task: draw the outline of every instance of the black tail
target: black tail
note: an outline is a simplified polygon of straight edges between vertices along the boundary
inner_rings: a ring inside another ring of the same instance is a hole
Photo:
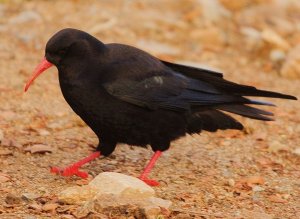
[[[274,119],[267,116],[273,116],[273,113],[263,110],[255,108],[250,106],[244,105],[237,105],[233,104],[231,105],[223,105],[215,107],[219,110],[220,110],[236,114],[246,117],[259,120],[268,121],[273,121]]]
[[[224,79],[222,74],[220,73],[204,69],[193,67],[162,61],[168,67],[177,72],[179,72],[188,77],[207,82],[208,83],[224,93],[225,94],[241,96],[253,96],[266,97],[275,98],[290,99],[297,100],[297,98],[293,96],[280,93],[276,92],[256,89],[254,86],[241,85]]]
[[[243,129],[243,125],[239,122],[230,116],[219,111],[214,109],[208,109],[210,110],[201,111],[194,114],[188,119],[188,128],[187,132],[190,134],[194,133],[198,133],[202,130],[213,132],[217,131],[219,129],[223,130],[228,129],[236,129],[241,130]]]
[[[190,128],[191,132],[195,132],[201,125],[203,130],[214,131],[217,129],[225,129],[229,128],[238,129],[242,127],[240,123],[239,123],[229,116],[218,111],[219,110],[236,114],[246,117],[259,120],[268,121],[272,121],[273,114],[269,112],[249,106],[248,104],[275,106],[274,104],[267,102],[247,99],[242,96],[253,96],[262,97],[277,98],[297,100],[297,98],[293,96],[271,91],[257,89],[252,86],[238,84],[224,79],[222,74],[220,73],[204,69],[193,67],[162,61],[163,63],[174,71],[178,72],[190,78],[196,79],[198,81],[209,84],[209,86],[195,83],[199,87],[203,89],[191,89],[197,91],[206,92],[213,94],[222,99],[226,99],[223,104],[216,101],[212,104],[208,104],[205,102],[210,109],[210,110],[201,111],[203,106],[194,105],[193,112],[197,115],[192,117]],[[213,98],[213,96],[209,96],[209,100]],[[194,94],[197,96],[200,94]],[[218,127],[218,122],[220,123]]]

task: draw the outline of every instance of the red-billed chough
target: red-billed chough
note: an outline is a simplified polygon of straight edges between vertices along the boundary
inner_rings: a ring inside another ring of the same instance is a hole
[[[155,153],[139,178],[151,185],[158,185],[156,181],[148,179],[148,174],[163,151],[168,149],[171,141],[185,135],[187,133],[198,133],[204,130],[213,132],[219,129],[244,129],[242,124],[224,112],[228,112],[254,119],[268,121],[272,120],[272,113],[248,105],[273,105],[270,103],[248,99],[246,96],[253,96],[290,99],[296,100],[296,97],[275,92],[257,89],[251,86],[241,85],[224,79],[222,74],[204,69],[181,65],[163,61],[141,50],[131,46],[115,43],[105,44],[87,33],[79,30],[67,28],[57,32],[46,44],[45,57],[35,70],[32,76],[25,86],[25,92],[37,76],[54,64],[58,69],[60,86],[64,97],[71,107],[95,133],[98,137],[100,142],[95,152],[88,157],[64,169],[53,167],[51,171],[64,176],[76,175],[82,177],[87,177],[87,173],[78,170],[82,165],[102,155],[107,156],[113,152],[117,143],[124,143],[143,147],[150,145]]]

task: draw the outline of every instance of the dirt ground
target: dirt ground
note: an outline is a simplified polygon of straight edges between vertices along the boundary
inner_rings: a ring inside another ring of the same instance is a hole
[[[294,61],[292,52],[300,43],[300,8],[299,1],[266,0],[262,1],[225,1],[192,0],[180,1],[126,1],[108,0],[41,1],[1,0],[0,5],[0,105],[0,218],[63,218],[68,219],[75,218],[73,213],[78,206],[67,206],[57,202],[57,194],[65,188],[78,184],[84,184],[99,173],[105,171],[114,171],[138,177],[147,160],[152,156],[152,151],[120,144],[110,158],[98,159],[83,168],[91,175],[87,181],[75,177],[68,180],[61,177],[50,174],[49,167],[53,165],[64,166],[87,155],[97,143],[97,138],[92,132],[72,111],[62,97],[58,83],[57,71],[54,67],[40,76],[25,95],[22,88],[35,66],[44,55],[44,47],[48,39],[57,31],[65,27],[72,27],[85,30],[105,42],[119,42],[136,46],[166,60],[204,66],[222,71],[227,79],[293,95],[300,97],[300,66],[289,67],[288,63]],[[244,132],[232,131],[204,132],[199,135],[187,136],[173,142],[170,150],[164,153],[152,173],[152,177],[159,180],[161,185],[155,189],[159,197],[171,200],[174,204],[164,217],[181,218],[300,218],[300,105],[298,101],[272,100],[278,107],[268,107],[276,116],[276,121],[269,123],[236,117],[246,126]],[[126,218],[126,213],[122,216],[107,212],[100,215],[96,213],[90,215],[90,218]],[[32,146],[38,144],[49,147],[47,153],[33,153]]]

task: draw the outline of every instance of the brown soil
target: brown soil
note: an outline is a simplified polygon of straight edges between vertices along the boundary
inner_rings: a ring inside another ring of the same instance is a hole
[[[0,148],[0,218],[75,218],[72,214],[78,206],[65,206],[57,202],[57,194],[64,189],[73,185],[86,183],[86,181],[75,177],[68,180],[49,174],[49,166],[54,165],[64,166],[87,155],[97,143],[97,138],[92,132],[71,110],[61,95],[57,77],[57,71],[54,67],[38,78],[27,94],[23,94],[23,85],[30,75],[35,66],[43,56],[45,44],[52,34],[64,27],[74,27],[91,33],[105,42],[119,42],[138,46],[163,59],[199,63],[222,70],[226,78],[239,82],[294,95],[300,97],[300,81],[282,77],[279,73],[283,63],[270,60],[269,53],[281,45],[266,44],[259,46],[251,43],[240,31],[242,26],[253,27],[260,31],[266,27],[273,28],[288,42],[290,48],[279,48],[286,52],[300,43],[299,24],[300,7],[291,7],[288,14],[278,13],[278,19],[293,25],[298,22],[298,29],[282,31],[260,13],[263,2],[272,7],[272,1],[249,1],[252,4],[231,6],[229,1],[222,1],[230,14],[221,19],[211,20],[197,0],[179,1],[91,1],[36,1],[2,1],[0,3],[0,99],[0,129],[4,134]],[[159,197],[171,200],[173,204],[169,218],[300,218],[300,106],[297,101],[273,100],[278,108],[267,108],[276,114],[276,121],[269,123],[236,117],[246,126],[245,131],[219,131],[215,133],[204,132],[199,135],[188,136],[173,142],[171,148],[159,161],[151,176],[160,181],[162,186],[155,188]],[[83,169],[90,173],[89,181],[94,176],[103,171],[112,171],[137,176],[151,155],[152,151],[120,144],[112,156],[92,162]],[[51,145],[52,152],[32,154],[25,149],[35,144]],[[254,11],[257,10],[257,16],[246,16]],[[97,218],[109,217],[108,211]],[[121,215],[114,216],[110,213],[110,218],[122,218]],[[23,196],[36,196],[26,201]],[[58,203],[53,206],[44,206],[50,203]]]

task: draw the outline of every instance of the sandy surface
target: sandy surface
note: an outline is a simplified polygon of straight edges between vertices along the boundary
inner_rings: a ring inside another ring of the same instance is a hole
[[[92,132],[71,110],[61,95],[55,68],[50,69],[38,79],[25,95],[22,90],[25,82],[36,65],[44,55],[44,45],[52,34],[64,27],[74,27],[90,32],[103,41],[126,43],[140,47],[163,59],[201,65],[221,70],[227,79],[289,94],[300,97],[300,80],[294,77],[283,77],[280,73],[281,68],[287,58],[286,54],[300,43],[299,22],[300,7],[290,6],[284,10],[272,10],[272,0],[265,6],[259,1],[247,7],[243,5],[230,5],[229,1],[220,1],[226,6],[211,12],[197,1],[125,1],[38,1],[0,1],[0,131],[4,134],[0,148],[0,218],[76,218],[72,215],[78,206],[63,206],[57,202],[57,194],[65,188],[78,184],[85,184],[86,181],[75,177],[68,180],[49,174],[49,166],[54,165],[64,166],[85,156],[92,151],[97,143],[97,138]],[[165,153],[152,173],[152,177],[160,181],[162,186],[155,188],[159,197],[171,200],[173,204],[169,218],[300,218],[300,105],[298,101],[274,100],[278,108],[269,108],[276,116],[276,121],[267,123],[237,117],[246,127],[245,132],[225,131],[214,133],[203,132],[199,135],[188,136],[173,142],[170,150]],[[97,160],[83,168],[91,174],[89,179],[103,171],[111,171],[138,176],[147,161],[152,156],[152,151],[120,144],[111,157]],[[254,28],[260,33],[267,28],[274,30],[284,39],[284,43],[272,43],[254,37],[250,39],[241,32]],[[50,146],[52,152],[34,154],[27,150],[36,143]],[[283,57],[281,61],[270,59],[270,54],[275,51],[282,51]],[[278,19],[286,23],[279,25],[272,23],[272,15],[263,11],[273,11]],[[44,208],[48,203],[54,203],[57,208]],[[121,218],[121,216],[110,214],[110,218]],[[32,196],[27,201],[21,196]]]

